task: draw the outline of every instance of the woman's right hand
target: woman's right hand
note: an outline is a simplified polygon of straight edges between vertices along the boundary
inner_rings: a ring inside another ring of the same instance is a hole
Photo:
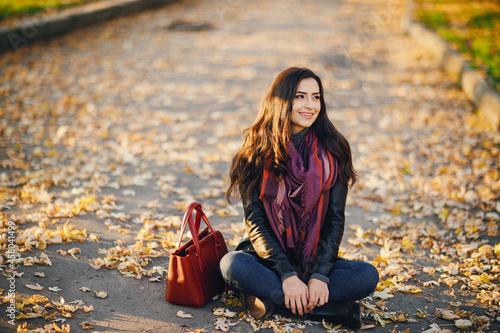
[[[287,278],[282,282],[282,287],[284,295],[285,302],[285,306],[292,311],[293,314],[298,314],[302,317],[307,311],[307,306],[309,297],[308,286],[298,278],[299,277],[295,275]]]

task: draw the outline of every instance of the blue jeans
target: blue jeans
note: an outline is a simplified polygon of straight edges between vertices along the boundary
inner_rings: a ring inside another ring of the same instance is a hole
[[[260,258],[257,254],[240,251],[233,251],[226,254],[222,259],[220,263],[220,270],[223,278],[229,286],[248,295],[253,295],[263,300],[271,300],[276,306],[284,307],[284,297],[281,280],[274,272],[263,265]],[[333,270],[329,277],[329,303],[343,303],[355,301],[363,298],[371,294],[375,289],[379,280],[379,275],[377,269],[370,264],[362,261],[353,261],[340,259],[335,262]]]

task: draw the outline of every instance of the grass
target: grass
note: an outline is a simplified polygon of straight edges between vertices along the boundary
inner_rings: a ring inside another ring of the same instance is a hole
[[[0,20],[20,17],[37,13],[38,12],[64,8],[80,4],[92,2],[97,0],[0,0]]]
[[[483,72],[495,89],[500,92],[500,2],[496,0],[415,0],[415,15],[418,20],[441,35],[445,39],[470,62],[471,66]]]

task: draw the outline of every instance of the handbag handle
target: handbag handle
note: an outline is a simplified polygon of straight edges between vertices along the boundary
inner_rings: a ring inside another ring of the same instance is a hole
[[[198,263],[202,272],[204,271],[203,266],[202,254],[200,249],[199,236],[199,229],[201,222],[201,218],[207,224],[214,238],[216,249],[216,253],[220,260],[223,254],[222,248],[218,242],[214,231],[202,209],[201,203],[196,202],[192,202],[188,207],[184,215],[182,224],[181,229],[178,248],[181,247],[183,235],[185,231],[186,225],[188,226],[195,246]],[[193,221],[193,215],[192,217],[193,210],[196,212],[195,221]]]

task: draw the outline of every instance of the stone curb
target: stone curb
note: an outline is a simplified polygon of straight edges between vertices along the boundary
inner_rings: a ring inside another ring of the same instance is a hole
[[[40,18],[22,22],[14,27],[0,26],[0,51],[15,51],[21,46],[41,40],[49,39],[92,24],[109,20],[118,17],[133,14],[142,11],[162,6],[175,0],[127,0],[123,2],[106,4],[103,7],[89,10],[84,7],[76,12],[56,14],[45,18]]]
[[[431,30],[420,23],[412,21],[411,17],[412,7],[410,0],[403,26],[407,34],[416,40],[420,44],[431,51],[439,64],[441,69],[456,83],[460,86],[470,100],[474,102],[478,109],[479,115],[484,118],[491,124],[492,128],[500,131],[500,94],[490,87],[486,81],[482,78],[478,72],[471,68],[468,62],[456,51],[451,48],[447,41]]]

